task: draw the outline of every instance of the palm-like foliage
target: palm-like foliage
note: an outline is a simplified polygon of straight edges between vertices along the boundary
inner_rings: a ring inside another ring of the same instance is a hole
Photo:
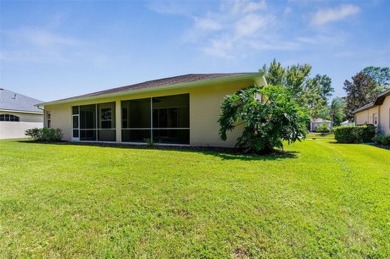
[[[270,86],[262,88],[252,86],[248,88],[241,90],[232,95],[226,97],[221,105],[222,113],[218,121],[220,125],[220,129],[219,133],[222,140],[227,140],[227,132],[232,130],[239,125],[244,124],[245,126],[242,136],[237,139],[236,146],[245,150],[257,153],[266,153],[271,151],[274,147],[283,148],[283,141],[294,142],[305,137],[306,132],[305,123],[307,119],[307,114],[297,103],[286,88],[281,86]]]

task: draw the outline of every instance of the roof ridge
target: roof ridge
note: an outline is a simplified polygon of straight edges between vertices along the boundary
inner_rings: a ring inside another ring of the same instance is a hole
[[[26,98],[32,99],[37,101],[42,102],[42,100],[36,99],[32,97],[16,92],[6,89],[2,87],[0,87],[0,94],[2,91],[6,91],[13,94],[18,94],[16,95],[22,96]]]
[[[259,74],[259,72],[243,72],[239,73],[211,73],[187,74],[168,77],[164,78],[154,79],[134,84],[116,87],[90,93],[80,95],[62,99],[57,100],[52,102],[65,101],[78,98],[99,96],[107,94],[111,94],[120,92],[150,88],[155,88],[165,86],[175,85],[180,84],[187,84],[204,81],[222,78],[228,77],[249,75],[252,74]]]
[[[27,112],[42,113],[42,111],[36,107],[34,106],[37,104],[41,102],[43,102],[42,101],[13,91],[2,88],[1,87],[0,94],[0,109],[5,110],[12,111]]]

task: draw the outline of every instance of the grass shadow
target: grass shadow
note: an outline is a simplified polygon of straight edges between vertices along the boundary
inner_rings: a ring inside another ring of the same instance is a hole
[[[386,145],[373,143],[365,143],[368,145],[383,149],[388,150],[390,150],[390,145]]]
[[[273,150],[271,153],[261,155],[252,153],[247,154],[240,152],[240,150],[233,148],[209,147],[175,146],[156,145],[150,146],[143,144],[136,145],[136,144],[111,143],[81,142],[68,142],[64,141],[60,142],[42,142],[30,140],[19,140],[18,143],[35,144],[54,145],[58,145],[65,146],[63,145],[74,146],[80,146],[108,148],[134,149],[149,150],[162,150],[180,152],[189,152],[200,153],[205,155],[218,157],[224,160],[231,160],[254,161],[268,161],[284,159],[291,159],[296,158],[298,152],[294,151]]]
[[[215,156],[220,158],[223,160],[232,160],[253,161],[271,161],[285,159],[292,159],[297,158],[297,156],[298,152],[294,151],[288,151],[274,150],[272,153],[268,154],[264,154],[260,155],[256,154],[233,154],[229,153],[207,152],[202,152],[203,154]]]

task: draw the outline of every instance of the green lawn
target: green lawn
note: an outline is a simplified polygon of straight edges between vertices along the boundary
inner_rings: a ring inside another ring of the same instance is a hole
[[[206,152],[140,149],[59,144],[39,144],[30,142],[0,141],[0,257],[102,257],[129,258],[146,257],[155,258],[178,257],[214,258],[279,257],[345,257],[390,258],[390,151],[367,145],[347,145],[331,143],[329,139],[310,139],[287,147],[288,155],[253,157]]]
[[[325,139],[334,140],[334,133],[326,133],[324,134],[312,132],[308,134],[307,133],[306,139]]]

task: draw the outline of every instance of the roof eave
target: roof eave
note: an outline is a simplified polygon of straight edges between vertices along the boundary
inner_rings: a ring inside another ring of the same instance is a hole
[[[200,87],[205,85],[221,83],[226,82],[238,81],[248,79],[253,79],[255,84],[262,84],[266,85],[266,81],[264,77],[264,74],[259,72],[260,73],[254,73],[242,75],[219,78],[208,80],[201,80],[193,82],[155,87],[131,90],[120,92],[115,93],[84,97],[77,98],[73,98],[49,102],[40,103],[34,106],[41,107],[47,105],[72,103],[75,102],[87,101],[92,100],[109,98],[123,96],[131,94],[131,95],[136,94],[152,92],[164,90],[171,90],[183,88],[193,88]]]
[[[377,106],[382,105],[384,101],[387,96],[390,96],[390,89],[380,94],[376,97],[375,101],[369,104],[363,106],[357,109],[352,112],[354,114],[358,112],[360,112],[371,108]]]
[[[378,96],[375,101],[374,104],[377,105],[382,105],[384,101],[387,96],[390,96],[390,89],[386,91],[379,95]]]
[[[359,112],[370,109],[371,108],[376,106],[378,106],[374,104],[376,103],[370,103],[370,104],[363,106],[351,112],[354,114],[358,112]]]
[[[0,111],[5,112],[21,113],[33,114],[37,114],[39,115],[43,114],[43,111],[30,111],[20,110],[8,109],[0,108]],[[35,106],[37,106],[36,104]]]

